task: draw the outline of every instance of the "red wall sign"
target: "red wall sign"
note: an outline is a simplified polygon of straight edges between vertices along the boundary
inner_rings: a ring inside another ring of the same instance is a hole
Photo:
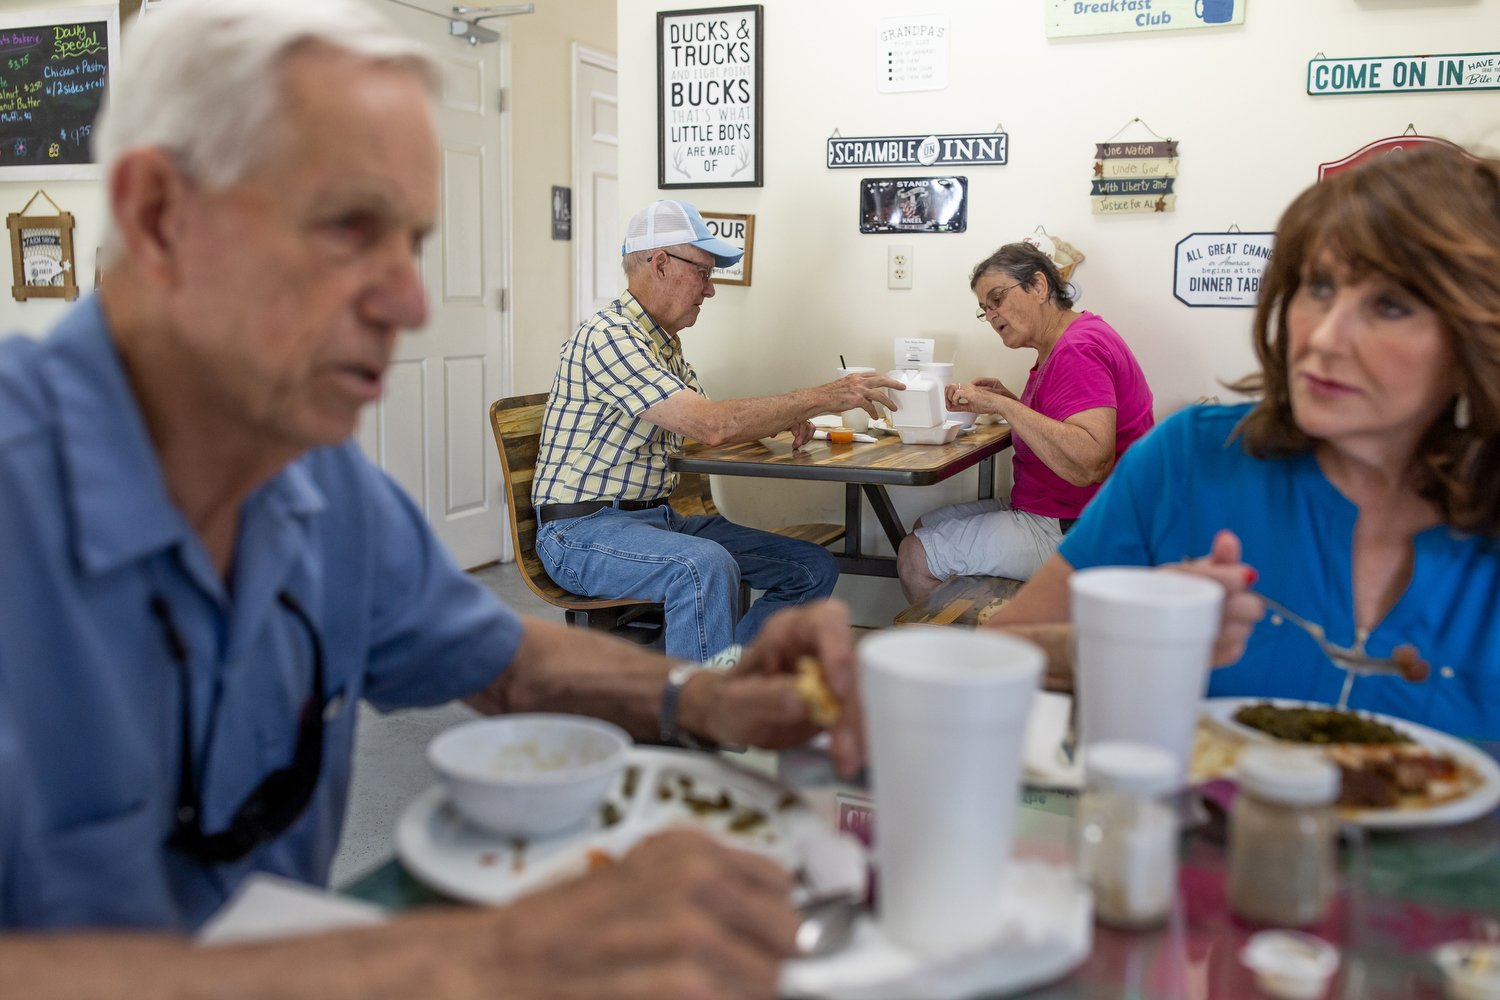
[[[1442,138],[1413,134],[1403,134],[1374,141],[1341,159],[1319,164],[1318,181],[1352,168],[1376,156],[1426,144],[1438,144],[1447,145],[1462,150],[1462,148]]]

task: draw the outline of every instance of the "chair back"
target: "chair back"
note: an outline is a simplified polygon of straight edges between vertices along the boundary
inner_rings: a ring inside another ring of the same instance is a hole
[[[542,424],[548,396],[545,392],[497,399],[490,408],[490,419],[501,462],[515,560],[528,587],[544,601],[566,609],[608,608],[641,603],[636,598],[614,599],[580,597],[564,589],[550,578],[535,550],[538,522],[531,495]]]

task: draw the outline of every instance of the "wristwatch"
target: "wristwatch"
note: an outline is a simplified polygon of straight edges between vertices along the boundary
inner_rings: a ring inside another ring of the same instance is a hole
[[[693,676],[702,671],[715,669],[706,663],[689,663],[677,664],[668,672],[661,696],[659,716],[659,735],[662,743],[697,750],[711,750],[718,749],[716,744],[696,738],[681,728],[679,718],[680,696],[682,689]]]
[[[697,739],[680,727],[679,711],[681,690],[693,676],[705,669],[709,669],[706,664],[686,662],[676,665],[669,670],[662,692],[659,713],[659,735],[662,743],[681,746],[691,749],[713,749],[713,745]]]

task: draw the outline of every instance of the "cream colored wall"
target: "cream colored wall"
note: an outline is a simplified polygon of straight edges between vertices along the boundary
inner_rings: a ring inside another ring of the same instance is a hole
[[[0,182],[0,216],[19,211],[38,189],[43,189],[60,208],[74,215],[73,243],[77,280],[81,296],[92,288],[97,250],[103,235],[106,209],[102,183],[92,180]],[[0,335],[21,331],[36,334],[44,333],[70,304],[61,299],[34,299],[18,303],[12,296],[13,266],[8,229],[0,234],[0,272],[3,276],[3,285],[0,289]],[[87,0],[27,0],[23,3],[0,2],[0,10],[66,8],[97,5]],[[38,199],[27,214],[54,214],[44,199]]]
[[[764,188],[676,191],[705,209],[756,215],[753,287],[722,287],[683,341],[709,392],[722,398],[777,391],[826,378],[839,359],[889,368],[893,336],[935,336],[940,360],[957,355],[958,378],[997,374],[1018,388],[1035,354],[1006,351],[974,316],[967,272],[993,248],[1044,225],[1088,256],[1073,279],[1082,291],[1081,307],[1100,313],[1132,343],[1165,412],[1185,403],[1250,369],[1249,309],[1189,309],[1172,298],[1174,244],[1192,231],[1272,230],[1283,207],[1316,176],[1316,166],[1415,123],[1419,131],[1500,152],[1500,92],[1311,98],[1305,94],[1306,63],[1321,49],[1334,56],[1485,51],[1500,47],[1500,0],[1330,0],[1315,4],[1251,0],[1243,27],[1048,40],[1042,0],[917,2],[892,0],[764,0]],[[826,170],[826,137],[975,132],[998,126],[1010,135],[1011,164],[963,169],[970,182],[969,231],[960,235],[861,235],[857,227],[858,180],[865,176],[919,176],[932,170]],[[621,206],[627,212],[666,192],[656,190],[656,11],[691,6],[679,0],[619,0],[619,38],[622,135]],[[1176,213],[1095,218],[1087,196],[1094,148],[1136,116],[1182,145]],[[951,82],[944,91],[881,95],[875,82],[876,22],[885,15],[948,14]],[[756,525],[841,516],[839,488],[721,477],[715,482],[722,508]],[[971,472],[944,486],[893,491],[907,522],[937,503],[974,496]],[[897,242],[914,246],[913,290],[886,290],[886,247]],[[899,607],[892,586],[857,587]]]
[[[513,392],[545,391],[555,368],[558,346],[571,330],[571,243],[550,239],[550,186],[571,184],[571,46],[575,41],[605,53],[615,51],[615,0],[538,0],[535,13],[487,23],[501,26],[510,35],[511,89],[513,284],[511,292],[514,349],[510,375]],[[92,287],[96,249],[102,236],[106,206],[102,184],[96,181],[0,183],[0,212],[18,211],[39,186],[75,216],[75,253],[82,287]],[[5,252],[6,291],[0,291],[0,330],[45,331],[67,307],[61,300],[14,301],[9,294],[9,253]],[[76,7],[87,0],[26,0],[27,8]]]
[[[572,100],[571,46],[575,42],[604,53],[615,53],[616,0],[537,0],[535,13],[506,19],[512,29],[512,122],[513,288],[511,392],[518,394],[548,390],[556,368],[559,346],[573,330],[571,301],[572,243],[551,240],[551,186],[572,186],[571,117]]]

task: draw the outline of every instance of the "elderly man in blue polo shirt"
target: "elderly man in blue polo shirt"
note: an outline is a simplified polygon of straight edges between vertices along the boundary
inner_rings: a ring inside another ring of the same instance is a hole
[[[792,682],[797,658],[814,653],[851,708],[833,738],[846,768],[860,760],[847,613],[834,603],[780,614],[731,672],[696,671],[615,639],[515,615],[452,565],[413,504],[348,441],[361,408],[377,396],[398,335],[426,315],[416,251],[434,223],[440,165],[430,100],[440,80],[432,59],[356,0],[174,0],[130,31],[101,130],[112,224],[101,291],[70,310],[48,338],[0,341],[0,941],[0,996],[104,996],[668,996],[682,991],[770,997],[797,923],[781,867],[684,832],[649,842],[609,868],[502,908],[455,910],[394,920],[382,927],[243,949],[200,950],[173,934],[200,926],[253,871],[325,881],[343,820],[358,699],[387,709],[471,696],[490,709],[587,711],[617,720],[635,735],[789,746],[817,732]]]
[[[540,520],[535,547],[551,578],[575,594],[605,598],[636,597],[664,603],[667,655],[702,660],[734,642],[750,642],[773,611],[830,595],[838,576],[836,561],[822,546],[733,523],[722,516],[683,516],[667,503],[678,479],[666,462],[687,438],[713,445],[755,440],[791,428],[798,447],[811,435],[810,416],[892,403],[882,389],[903,385],[877,374],[852,374],[832,383],[769,396],[723,401],[709,400],[683,352],[679,333],[696,322],[704,299],[713,297],[712,268],[732,266],[744,252],[711,233],[694,205],[659,199],[629,220],[622,251],[628,290],[589,320],[564,344],[544,418],[532,496]],[[740,582],[764,593],[737,622]]]

